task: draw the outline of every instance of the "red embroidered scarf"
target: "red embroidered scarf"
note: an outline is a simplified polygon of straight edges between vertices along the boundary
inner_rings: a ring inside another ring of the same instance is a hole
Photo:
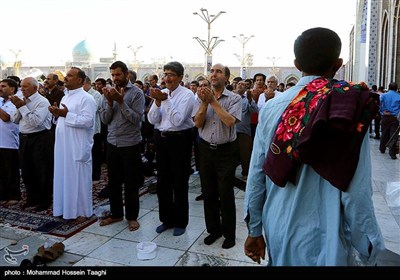
[[[288,181],[296,185],[297,168],[302,164],[308,164],[321,176],[328,181],[335,187],[341,190],[346,191],[352,179],[358,163],[360,150],[363,139],[371,121],[379,109],[379,95],[370,92],[365,84],[355,84],[344,81],[330,80],[323,78],[317,78],[305,86],[290,103],[280,118],[263,166],[264,171],[277,186],[284,187]]]

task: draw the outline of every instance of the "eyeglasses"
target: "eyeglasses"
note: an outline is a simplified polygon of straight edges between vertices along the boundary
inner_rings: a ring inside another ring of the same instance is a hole
[[[163,78],[175,77],[178,75],[174,73],[163,73],[163,77],[162,75]]]

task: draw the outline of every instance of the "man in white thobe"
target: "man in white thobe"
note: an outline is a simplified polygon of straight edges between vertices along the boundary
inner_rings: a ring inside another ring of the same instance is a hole
[[[73,66],[68,72],[64,80],[65,86],[68,90],[62,99],[60,108],[55,104],[49,107],[50,112],[57,118],[57,123],[55,136],[54,165],[54,193],[53,216],[61,216],[65,219],[73,219],[82,220],[93,215],[92,188],[92,158],[91,151],[93,144],[93,139],[95,123],[96,105],[94,98],[86,93],[83,88],[83,84],[86,76],[82,70]]]

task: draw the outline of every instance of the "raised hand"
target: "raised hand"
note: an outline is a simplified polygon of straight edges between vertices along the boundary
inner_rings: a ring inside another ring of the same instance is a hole
[[[109,93],[112,100],[116,101],[117,103],[121,104],[123,103],[123,99],[125,92],[124,88],[121,88],[121,92],[120,92],[114,87],[113,87],[109,89]]]
[[[247,90],[246,92],[246,96],[249,102],[251,102],[253,98],[253,94],[252,94],[251,90]]]
[[[150,88],[150,97],[152,97],[154,99],[161,101],[166,100],[168,98],[168,94],[164,92],[163,93],[160,89],[154,88]]]
[[[19,108],[25,105],[26,105],[26,101],[22,99],[21,100],[18,96],[14,95],[11,95],[9,98],[11,102],[15,105],[16,108]]]
[[[269,88],[268,88],[264,90],[265,98],[267,100],[268,100],[275,97],[275,93],[274,90],[273,90]]]
[[[62,109],[58,107],[56,101],[55,103],[54,101],[53,106],[49,106],[49,111],[56,117],[66,117],[67,113],[68,113],[68,109],[66,105],[62,103],[61,104],[64,108]]]
[[[162,101],[167,99],[168,98],[168,94],[164,92],[163,93],[160,89],[154,88],[150,88],[150,97],[154,99],[157,106],[160,106]]]
[[[204,87],[200,89],[199,94],[200,92],[199,97],[202,101],[207,103],[209,104],[215,101],[216,101],[215,97],[211,88],[205,87]]]

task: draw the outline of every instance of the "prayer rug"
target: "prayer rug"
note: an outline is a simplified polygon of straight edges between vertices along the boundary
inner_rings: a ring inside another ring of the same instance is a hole
[[[95,215],[82,222],[78,222],[75,220],[64,220],[58,217],[54,217],[52,211],[52,204],[48,209],[41,211],[37,211],[33,208],[27,208],[23,209],[22,205],[25,205],[26,199],[25,187],[21,179],[22,200],[18,204],[11,206],[0,206],[0,225],[6,226],[17,227],[30,230],[67,238],[71,236],[97,221],[97,217]],[[99,181],[94,182],[93,187],[93,205],[94,209],[99,206],[108,204],[108,198],[102,198],[98,197],[98,193],[106,186],[108,182],[106,165],[103,165],[101,177]],[[150,185],[154,185],[157,181],[156,176],[149,177],[145,177],[145,181],[139,192],[140,196],[146,193]]]

